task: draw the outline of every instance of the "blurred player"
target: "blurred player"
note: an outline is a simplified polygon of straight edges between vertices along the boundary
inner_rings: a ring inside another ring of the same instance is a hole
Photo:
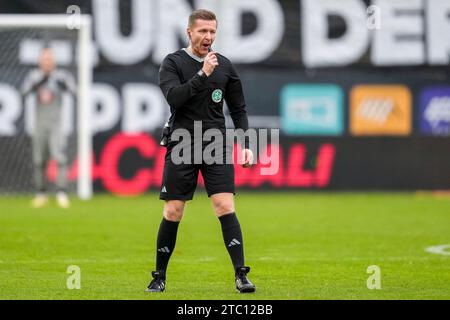
[[[75,95],[75,83],[70,73],[66,71],[56,69],[55,60],[53,52],[50,48],[44,48],[41,53],[39,59],[39,68],[31,71],[24,80],[22,91],[24,97],[30,94],[36,94],[36,101],[34,129],[32,135],[32,147],[35,185],[37,193],[32,202],[32,206],[36,208],[44,206],[48,202],[47,183],[45,175],[48,161],[50,157],[56,161],[58,166],[58,172],[56,184],[57,190],[56,197],[58,205],[63,208],[68,208],[70,203],[67,193],[67,143],[68,137],[62,132],[62,105],[63,93],[67,91]]]
[[[194,121],[202,121],[203,129],[218,129],[225,135],[225,121],[223,113],[223,100],[227,102],[235,127],[245,131],[249,128],[241,82],[231,62],[225,57],[210,50],[216,35],[217,22],[215,14],[206,10],[196,10],[189,16],[188,34],[190,41],[189,47],[170,54],[164,59],[159,72],[160,86],[171,108],[170,132],[179,129],[188,130],[192,135]],[[208,195],[211,199],[215,213],[220,222],[224,241],[233,265],[236,289],[241,293],[254,292],[256,288],[247,277],[250,268],[244,265],[243,239],[240,225],[234,207],[234,165],[229,163],[197,164],[173,164],[170,154],[177,142],[168,140],[160,199],[165,200],[163,215],[158,234],[157,243],[156,271],[152,272],[153,279],[146,290],[153,293],[165,291],[166,271],[169,260],[175,246],[178,226],[183,216],[185,202],[192,199],[197,183],[199,170],[202,174]],[[244,149],[244,167],[249,167],[252,163],[253,155],[250,149]],[[228,153],[227,146],[223,146],[223,154]]]

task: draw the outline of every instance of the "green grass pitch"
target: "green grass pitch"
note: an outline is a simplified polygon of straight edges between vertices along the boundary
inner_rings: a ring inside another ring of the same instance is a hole
[[[154,268],[156,234],[161,218],[162,203],[155,194],[134,198],[119,198],[107,195],[99,195],[87,203],[75,199],[70,210],[59,210],[53,202],[43,209],[32,210],[29,206],[30,198],[0,198],[0,299],[450,299],[450,256],[434,254],[424,251],[428,247],[450,243],[450,199],[410,193],[262,193],[240,192],[236,198],[236,205],[244,236],[246,263],[252,267],[250,278],[257,286],[256,294],[241,295],[235,291],[232,267],[222,239],[219,222],[212,212],[211,204],[205,194],[198,192],[193,201],[187,204],[184,218],[180,226],[176,248],[169,265],[167,289],[164,293],[143,293],[150,278],[149,272]],[[66,289],[67,267],[75,264],[81,268],[81,290]],[[367,285],[369,265],[380,266],[381,289],[368,290]]]

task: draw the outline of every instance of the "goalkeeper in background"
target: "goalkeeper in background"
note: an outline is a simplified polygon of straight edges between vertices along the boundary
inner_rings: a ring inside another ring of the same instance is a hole
[[[58,166],[58,171],[56,185],[57,189],[56,198],[58,205],[63,208],[68,208],[70,203],[67,193],[67,148],[68,136],[63,133],[62,128],[62,103],[63,93],[67,91],[73,94],[76,92],[74,79],[71,74],[67,71],[56,69],[55,60],[52,49],[47,47],[42,50],[39,59],[39,68],[33,70],[28,74],[23,83],[22,92],[23,97],[33,93],[36,97],[36,109],[34,123],[34,129],[32,135],[32,148],[34,171],[34,177],[36,189],[36,195],[32,202],[32,206],[36,208],[44,206],[48,202],[47,183],[45,175],[48,161],[50,157],[56,161]]]

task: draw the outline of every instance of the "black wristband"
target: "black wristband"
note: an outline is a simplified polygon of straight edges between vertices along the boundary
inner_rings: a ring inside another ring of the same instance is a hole
[[[206,80],[208,77],[205,72],[201,69],[197,72],[197,76],[198,74],[199,76],[200,77],[204,80]]]

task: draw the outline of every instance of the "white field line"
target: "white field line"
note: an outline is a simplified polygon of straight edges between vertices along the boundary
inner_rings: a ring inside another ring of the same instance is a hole
[[[263,257],[247,258],[247,260],[254,261],[277,261],[284,262],[282,261],[303,262],[319,262],[362,261],[422,261],[433,260],[437,258],[445,259],[447,258],[444,256],[414,257],[399,256],[395,257],[346,257],[342,258],[338,257],[332,258],[302,258],[288,257],[264,256]],[[109,259],[104,260],[92,259],[55,259],[53,260],[18,260],[8,261],[0,260],[0,264],[53,264],[90,264],[94,263],[105,264],[117,264],[130,263],[131,259]],[[219,259],[215,257],[204,257],[196,260],[198,262],[211,262]],[[192,263],[194,259],[189,259],[173,257],[177,262],[183,262]]]

